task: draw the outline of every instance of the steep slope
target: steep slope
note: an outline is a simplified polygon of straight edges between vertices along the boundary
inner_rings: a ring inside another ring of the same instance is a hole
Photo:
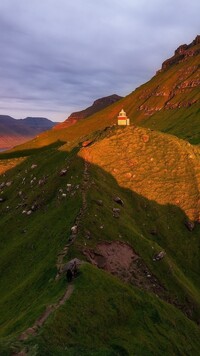
[[[33,138],[37,134],[50,129],[56,124],[48,119],[42,118],[32,117],[28,117],[25,119],[17,120],[9,116],[4,115],[0,115],[0,149],[5,148],[14,147],[12,146],[18,145]]]
[[[123,107],[130,119],[131,123],[172,134],[187,140],[191,143],[196,144],[200,144],[200,108],[199,104],[200,100],[199,79],[200,50],[199,35],[195,40],[190,44],[185,56],[180,60],[175,61],[162,70],[149,81],[121,100],[98,112],[82,120],[80,120],[70,127],[62,130],[52,130],[40,135],[39,137],[16,149],[19,150],[36,148],[50,144],[58,140],[67,142],[66,147],[62,148],[67,150],[90,134],[93,135],[94,132],[100,130],[117,123],[117,116],[119,112]]]
[[[122,103],[131,118],[144,126],[158,113],[151,114],[146,121],[142,120],[148,115],[138,105],[153,98],[138,98],[159,83],[175,83],[177,79],[177,70],[185,68],[199,58],[197,54],[178,59],[158,74],[149,82],[125,98],[98,113],[79,121],[73,126],[60,130],[51,130],[9,152],[0,155],[0,165],[3,173],[0,177],[0,188],[1,274],[0,311],[1,315],[0,350],[2,355],[132,355],[198,355],[200,344],[200,279],[200,223],[200,148],[173,135],[134,125],[124,128],[113,125]],[[199,121],[194,108],[199,106],[197,102],[188,107],[171,109],[163,107],[158,114],[163,112],[161,131],[167,131],[198,143]],[[67,283],[65,274],[70,261],[77,257],[81,262],[78,275],[71,283]],[[169,112],[174,113],[177,123],[169,130]],[[191,94],[195,97],[197,88],[184,95],[186,102]],[[195,42],[189,48],[198,52],[199,44]],[[186,120],[190,112],[191,122]],[[172,100],[177,100],[177,94]]]
[[[70,126],[74,124],[78,121],[94,114],[95,113],[120,100],[122,97],[115,94],[95,100],[93,104],[89,107],[81,111],[72,113],[65,121],[55,126],[54,129],[58,130],[63,129]]]
[[[2,193],[0,230],[2,234],[1,249],[1,313],[2,317],[1,334],[1,349],[6,355],[22,350],[26,353],[62,355],[69,354],[91,355],[96,353],[102,355],[133,354],[135,349],[140,354],[184,354],[186,349],[188,354],[195,355],[199,347],[200,334],[198,325],[200,318],[199,250],[200,242],[199,238],[200,228],[198,221],[199,147],[194,148],[187,143],[172,136],[134,127],[120,129],[114,127],[99,133],[93,145],[80,149],[80,145],[68,153],[52,147],[36,151],[15,168],[0,176],[0,184]],[[75,257],[95,265],[82,264],[80,274],[74,282],[74,291],[67,302],[54,310],[51,305],[58,304],[65,294],[68,285],[63,274],[65,263]],[[46,309],[53,312],[38,329],[33,329],[34,324],[41,321]],[[132,260],[123,264],[123,248],[129,252],[124,261]],[[25,339],[21,336],[27,329],[31,336]],[[70,229],[77,225],[77,231],[74,236]],[[112,260],[113,250],[117,256]],[[146,190],[151,185],[152,190]]]

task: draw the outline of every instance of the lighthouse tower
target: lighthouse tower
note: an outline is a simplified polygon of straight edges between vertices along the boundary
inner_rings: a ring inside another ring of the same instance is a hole
[[[118,117],[118,125],[123,125],[125,126],[130,125],[130,119],[126,116],[126,112],[122,109],[119,114]]]

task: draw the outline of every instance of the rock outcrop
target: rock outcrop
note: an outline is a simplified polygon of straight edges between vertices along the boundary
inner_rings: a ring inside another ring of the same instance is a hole
[[[189,57],[197,55],[200,53],[200,35],[197,35],[195,39],[189,45],[185,44],[179,46],[175,51],[173,56],[163,62],[161,70],[158,72],[166,70],[173,65],[180,63],[180,62],[185,60]]]
[[[74,124],[78,121],[87,117],[94,114],[95,113],[120,100],[122,97],[118,95],[114,94],[112,95],[95,100],[93,104],[89,107],[81,111],[72,113],[64,122],[59,124],[54,127],[54,129],[59,130],[70,126]]]

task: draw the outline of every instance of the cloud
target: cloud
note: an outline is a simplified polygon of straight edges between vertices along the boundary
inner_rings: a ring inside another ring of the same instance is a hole
[[[99,2],[91,0],[75,0],[71,2],[64,0],[2,0],[0,4],[0,44],[1,48],[0,65],[1,86],[0,91],[0,110],[2,114],[11,114],[15,117],[23,117],[27,115],[42,115],[55,120],[64,120],[73,111],[83,108],[91,103],[96,98],[114,93],[125,95],[150,78],[161,65],[162,61],[171,56],[178,45],[191,42],[197,34],[200,8],[199,1],[195,0],[191,3],[185,0],[154,0],[150,1],[146,0],[103,0]]]

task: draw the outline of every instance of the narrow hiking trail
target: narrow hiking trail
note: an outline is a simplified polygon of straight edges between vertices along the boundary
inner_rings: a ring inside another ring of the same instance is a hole
[[[80,229],[82,221],[83,218],[87,209],[87,193],[90,186],[89,166],[90,164],[85,159],[84,163],[83,178],[81,186],[82,204],[82,205],[78,214],[75,219],[74,224],[75,231],[70,237],[68,242],[58,254],[56,265],[57,269],[56,281],[60,276],[63,272],[63,268],[65,264],[64,260],[67,255],[69,248],[74,242]]]
[[[41,315],[35,322],[33,326],[29,328],[20,335],[19,340],[22,341],[26,340],[30,335],[35,336],[40,328],[42,327],[44,323],[50,315],[68,300],[72,294],[74,290],[74,288],[73,284],[69,284],[66,289],[65,293],[62,297],[57,303],[47,306],[46,310]]]
[[[89,173],[89,163],[86,161],[84,161],[83,177],[81,187],[82,205],[78,214],[75,219],[74,224],[77,228],[75,233],[70,236],[70,240],[64,247],[61,252],[59,252],[57,256],[57,260],[56,264],[57,270],[56,280],[60,278],[63,272],[64,263],[64,259],[67,255],[69,247],[73,244],[76,237],[80,229],[83,217],[87,209],[87,193],[90,186]],[[36,336],[39,330],[43,325],[51,314],[66,302],[71,296],[74,290],[74,285],[70,283],[67,287],[66,291],[62,297],[57,303],[47,306],[45,311],[39,316],[32,327],[30,327],[20,334],[18,340],[22,342],[26,340],[31,336]],[[27,355],[27,351],[25,349],[11,355],[13,356],[23,356]]]

